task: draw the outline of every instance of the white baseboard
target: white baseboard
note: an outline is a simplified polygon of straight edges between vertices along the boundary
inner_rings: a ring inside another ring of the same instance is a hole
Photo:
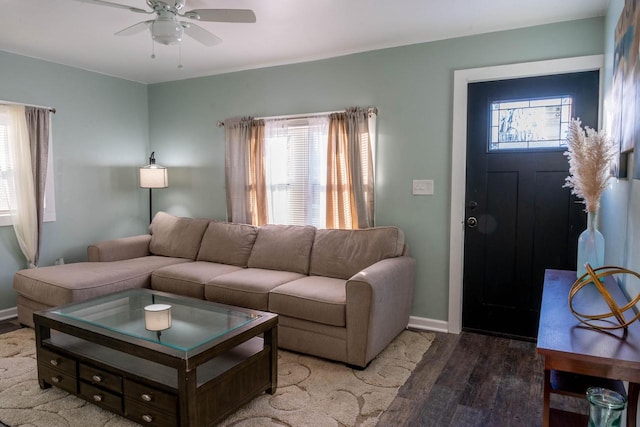
[[[440,320],[426,318],[414,316],[410,316],[409,321],[408,327],[413,329],[433,331],[440,332],[448,333],[448,322]]]
[[[17,317],[17,307],[14,307],[6,309],[0,310],[0,321],[15,318]]]
[[[426,318],[414,316],[410,316],[408,327],[413,329],[424,330],[448,333],[448,322],[440,320]],[[0,321],[15,318],[17,317],[17,307],[14,307],[6,309],[0,310]]]
[[[414,316],[410,316],[408,327],[414,329],[448,333],[448,322],[440,320]],[[17,307],[14,307],[6,309],[0,310],[0,321],[15,318],[17,317]]]

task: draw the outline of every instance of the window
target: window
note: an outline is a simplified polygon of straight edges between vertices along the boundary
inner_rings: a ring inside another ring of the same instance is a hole
[[[311,225],[321,228],[326,228],[326,173],[327,169],[328,117],[275,120],[265,121],[265,159],[269,223]]]
[[[365,228],[374,226],[374,162],[376,109],[352,107],[342,112],[292,116],[285,118],[270,118],[254,119],[250,117],[228,119],[225,124],[225,184],[227,195],[227,217],[229,221],[260,225],[268,223],[300,225],[313,225],[319,228]]]
[[[566,139],[570,120],[572,116],[572,98],[568,96],[553,97],[521,100],[502,100],[491,103],[491,133],[488,151],[545,149],[556,148],[566,148]]]
[[[8,215],[9,209],[8,195],[9,187],[8,177],[9,171],[9,158],[8,135],[7,115],[0,112],[0,215]]]
[[[12,224],[9,206],[10,195],[9,191],[13,191],[13,186],[11,185],[12,169],[10,162],[10,157],[8,137],[9,131],[9,123],[7,114],[0,111],[0,226],[6,226]],[[48,154],[48,158],[47,175],[45,187],[45,199],[44,203],[45,207],[44,217],[44,221],[55,221],[56,217],[55,210],[55,200],[54,193],[52,152],[51,135],[49,135],[50,140]]]

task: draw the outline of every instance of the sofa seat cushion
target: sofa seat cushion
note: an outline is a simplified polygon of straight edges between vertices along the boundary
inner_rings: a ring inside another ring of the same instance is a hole
[[[152,254],[172,257],[187,258],[192,260],[196,259],[201,243],[202,238],[210,220],[206,219],[200,219],[177,217],[164,212],[158,212],[154,217],[152,222],[149,227],[151,235],[151,240],[149,246],[149,250]]]
[[[214,277],[242,269],[236,266],[200,261],[172,265],[158,269],[152,273],[151,280],[151,288],[155,290],[167,292],[202,299],[204,299],[204,285]]]
[[[313,247],[311,254],[309,274],[314,275],[348,279],[358,272],[379,261],[387,258],[398,257],[403,253],[405,241],[403,232],[399,228],[389,226],[353,230],[321,229],[316,231]]]
[[[346,326],[346,280],[317,276],[309,276],[283,284],[272,290],[269,297],[269,311],[285,316],[306,320],[323,324],[344,327]]]
[[[290,281],[298,279],[305,276],[301,274],[292,272],[253,268],[248,268],[214,278],[205,285],[205,299],[215,302],[265,311],[269,309],[269,292],[276,287]]]
[[[257,237],[248,261],[248,267],[295,272],[307,275],[309,270],[309,259],[316,229],[312,226],[266,224],[259,228]]]
[[[133,259],[108,262],[85,262],[21,270],[14,275],[13,286],[17,293],[28,299],[50,306],[57,306],[72,302],[80,301],[132,288],[149,287],[151,272],[167,265],[190,262],[188,259],[154,256],[148,256]]]

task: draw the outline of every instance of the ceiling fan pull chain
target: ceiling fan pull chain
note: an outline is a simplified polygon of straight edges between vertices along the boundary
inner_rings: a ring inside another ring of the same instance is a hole
[[[182,47],[181,49],[182,44],[181,42],[178,44],[179,48],[179,61],[178,68],[181,69],[183,68],[182,59]]]
[[[155,59],[156,58],[155,51],[155,43],[153,39],[151,39],[152,50],[151,59]]]

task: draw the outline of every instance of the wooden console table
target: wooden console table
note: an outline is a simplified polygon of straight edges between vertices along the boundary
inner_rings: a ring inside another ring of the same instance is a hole
[[[547,270],[545,275],[537,344],[537,351],[544,356],[544,393],[543,426],[548,427],[553,414],[549,407],[549,399],[551,391],[551,371],[558,371],[618,380],[629,381],[627,419],[627,427],[636,427],[638,395],[640,391],[640,322],[634,322],[625,333],[622,329],[605,332],[600,332],[586,327],[575,318],[568,307],[569,290],[576,279],[575,271]],[[599,314],[609,312],[609,308],[592,286],[581,291],[581,308],[589,306],[589,314]],[[605,278],[606,286],[621,307],[628,301],[612,276]]]

